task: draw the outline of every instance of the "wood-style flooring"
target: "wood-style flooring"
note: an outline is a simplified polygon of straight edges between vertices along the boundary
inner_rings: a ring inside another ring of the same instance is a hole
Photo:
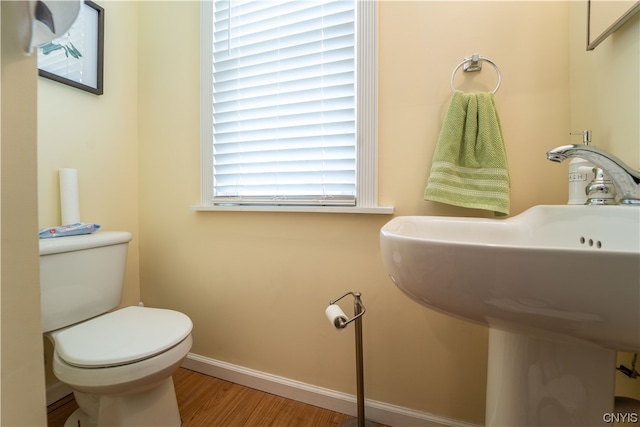
[[[181,427],[255,427],[263,426],[284,427],[327,427],[338,426],[344,421],[353,417],[249,388],[182,368],[181,367],[173,376],[177,399],[183,423]],[[77,407],[72,394],[49,406],[48,411],[48,427],[63,427],[65,421]]]

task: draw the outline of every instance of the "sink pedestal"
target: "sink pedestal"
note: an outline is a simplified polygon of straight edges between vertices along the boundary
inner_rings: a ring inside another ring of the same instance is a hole
[[[608,426],[602,417],[613,412],[616,352],[565,336],[557,337],[550,333],[524,332],[520,326],[518,333],[490,328],[487,396],[486,411],[486,426],[563,426]]]

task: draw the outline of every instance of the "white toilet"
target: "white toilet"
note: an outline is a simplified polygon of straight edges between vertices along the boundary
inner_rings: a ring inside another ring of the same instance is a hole
[[[79,408],[67,421],[65,426],[181,426],[181,421],[171,376],[180,365],[190,350],[192,322],[185,314],[171,310],[133,306],[108,312],[120,304],[128,245],[132,235],[127,232],[103,232],[93,234],[45,239],[40,239],[40,267],[42,330],[54,345],[53,371],[57,378],[72,389]]]

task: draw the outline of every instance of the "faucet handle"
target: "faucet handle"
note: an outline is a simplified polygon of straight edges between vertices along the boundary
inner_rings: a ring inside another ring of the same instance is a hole
[[[592,132],[591,130],[582,130],[584,131],[576,132],[571,132],[568,134],[573,135],[581,135],[583,138],[583,144],[586,145],[590,145]]]
[[[615,188],[611,180],[607,178],[602,169],[597,167],[593,167],[594,178],[585,189],[587,196],[586,205],[609,205],[616,204],[616,193]]]

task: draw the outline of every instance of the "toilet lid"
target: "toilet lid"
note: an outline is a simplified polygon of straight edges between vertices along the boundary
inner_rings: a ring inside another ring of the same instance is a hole
[[[189,317],[182,313],[172,310],[133,306],[105,314],[64,330],[55,335],[55,349],[59,356],[68,364],[80,367],[106,367],[126,364],[145,359],[163,352],[184,340],[191,333],[192,323]]]

